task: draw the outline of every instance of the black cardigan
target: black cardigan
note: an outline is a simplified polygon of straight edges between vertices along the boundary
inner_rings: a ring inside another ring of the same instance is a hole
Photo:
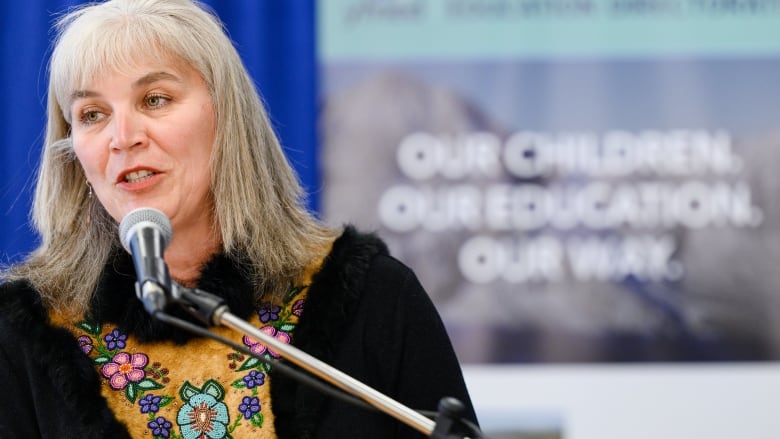
[[[465,403],[469,420],[475,418],[458,363],[440,319],[429,298],[411,271],[389,255],[385,246],[378,238],[347,228],[311,282],[304,311],[294,334],[295,346],[413,409],[434,411],[442,396],[453,396]],[[69,331],[51,325],[37,293],[25,281],[0,284],[0,380],[5,391],[0,406],[0,438],[129,438],[123,425],[117,421],[100,394],[100,377]],[[275,426],[279,438],[394,438],[423,436],[383,413],[366,411],[330,398],[283,375],[275,374],[271,388]],[[90,317],[98,321],[116,323],[142,340],[166,338],[184,342],[193,336],[150,318],[134,295],[132,262],[124,252],[118,252],[108,264],[91,307]],[[235,315],[246,319],[254,308],[249,293],[251,289],[241,263],[225,257],[217,257],[204,267],[199,288],[222,295]]]

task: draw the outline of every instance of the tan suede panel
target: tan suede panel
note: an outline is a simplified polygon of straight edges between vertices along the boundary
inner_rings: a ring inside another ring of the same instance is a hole
[[[149,439],[161,437],[180,438],[201,437],[216,438],[229,437],[236,438],[275,438],[270,396],[270,381],[265,364],[211,339],[197,339],[179,347],[170,342],[141,343],[132,337],[115,331],[116,327],[109,325],[100,327],[85,321],[65,324],[61,318],[52,315],[52,320],[73,332],[103,379],[101,392],[118,419],[127,425],[132,437]],[[279,309],[261,309],[248,320],[252,325],[288,343],[298,320],[307,291],[306,287],[294,287],[288,294],[285,303],[278,304]],[[213,328],[214,332],[239,344],[266,355],[272,354],[255,340],[246,338],[227,328]],[[312,273],[319,267],[315,266],[307,271],[300,285],[309,285]],[[264,315],[268,322],[261,322],[260,315]]]

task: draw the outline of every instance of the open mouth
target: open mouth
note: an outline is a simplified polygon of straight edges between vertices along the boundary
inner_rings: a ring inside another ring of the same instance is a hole
[[[123,181],[130,183],[135,183],[140,182],[152,177],[155,173],[151,171],[147,170],[141,170],[139,171],[131,172],[125,175]]]

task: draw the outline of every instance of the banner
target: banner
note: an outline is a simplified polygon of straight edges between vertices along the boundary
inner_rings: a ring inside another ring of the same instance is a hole
[[[395,255],[415,269],[443,316],[460,358],[467,363],[558,363],[764,361],[780,358],[780,269],[780,216],[778,211],[780,115],[780,1],[672,0],[439,0],[320,2],[320,49],[322,68],[321,156],[324,178],[321,202],[325,218],[335,223],[353,220],[389,239]]]

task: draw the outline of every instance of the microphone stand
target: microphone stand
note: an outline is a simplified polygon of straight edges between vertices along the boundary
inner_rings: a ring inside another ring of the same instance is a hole
[[[242,334],[246,334],[259,341],[302,369],[369,404],[429,437],[440,439],[464,438],[461,436],[453,436],[453,430],[457,425],[463,410],[463,404],[455,398],[445,397],[439,403],[439,410],[434,421],[385,395],[318,359],[291,345],[280,341],[264,333],[244,320],[232,314],[222,299],[210,293],[197,289],[186,288],[172,281],[171,298],[205,324],[211,326],[224,326]]]

